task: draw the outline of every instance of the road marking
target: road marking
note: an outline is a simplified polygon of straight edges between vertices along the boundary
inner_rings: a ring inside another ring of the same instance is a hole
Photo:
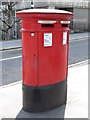
[[[78,65],[85,64],[90,62],[90,59],[86,60],[83,61],[79,62],[78,62],[74,64],[69,65],[68,67],[70,68]]]
[[[10,49],[5,49],[0,51],[1,52],[5,53],[4,52],[16,51],[22,50],[22,48],[14,48]]]
[[[68,42],[76,42],[81,41],[88,40],[88,38],[84,39],[85,38],[81,39],[71,40]]]
[[[18,81],[13,83],[11,83],[7,85],[0,86],[0,89],[8,87],[15,85],[22,83],[22,80]]]
[[[19,56],[13,57],[8,58],[0,59],[0,62],[3,61],[15,59],[23,57],[21,56],[23,55]]]

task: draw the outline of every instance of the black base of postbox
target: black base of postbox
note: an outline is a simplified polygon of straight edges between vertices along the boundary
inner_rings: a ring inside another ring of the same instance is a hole
[[[58,83],[51,85],[36,87],[26,86],[28,85],[23,84],[23,110],[25,110],[27,112],[43,112],[48,110],[53,109],[60,106],[61,105],[66,103],[67,97],[67,81],[66,79]]]

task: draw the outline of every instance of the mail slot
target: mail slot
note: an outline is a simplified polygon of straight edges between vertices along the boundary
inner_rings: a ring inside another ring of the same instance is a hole
[[[67,85],[68,65],[68,59],[69,39],[69,28],[70,18],[72,17],[72,13],[67,11],[46,9],[28,9],[30,10],[25,10],[17,12],[17,17],[20,17],[22,21],[22,27],[21,31],[22,35],[22,60],[23,66],[22,64],[23,70],[23,86],[22,84],[23,92],[23,109],[28,112],[40,112],[49,110],[57,107],[61,105],[66,103],[67,97]]]

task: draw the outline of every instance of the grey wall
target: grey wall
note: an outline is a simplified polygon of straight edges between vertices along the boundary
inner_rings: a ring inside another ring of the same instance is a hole
[[[84,31],[82,30],[87,31],[88,29],[88,16],[89,18],[88,13],[88,8],[74,8],[73,11],[74,15],[73,20],[73,29],[75,30],[77,30]]]
[[[90,3],[89,1],[88,8],[88,31],[90,31]]]

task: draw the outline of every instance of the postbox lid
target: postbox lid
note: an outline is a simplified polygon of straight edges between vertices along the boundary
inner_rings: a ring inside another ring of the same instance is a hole
[[[23,10],[16,13],[53,13],[66,14],[71,14],[73,13],[68,11],[62,10],[50,9],[26,9],[28,10]]]
[[[20,11],[19,10],[16,14],[18,18],[19,16],[22,20],[24,17],[24,19],[29,18],[33,19],[31,18],[40,19],[48,19],[46,18],[51,19],[56,19],[54,18],[64,19],[68,19],[68,20],[72,17],[73,13],[71,12],[70,12],[63,10],[49,9],[29,9]]]

